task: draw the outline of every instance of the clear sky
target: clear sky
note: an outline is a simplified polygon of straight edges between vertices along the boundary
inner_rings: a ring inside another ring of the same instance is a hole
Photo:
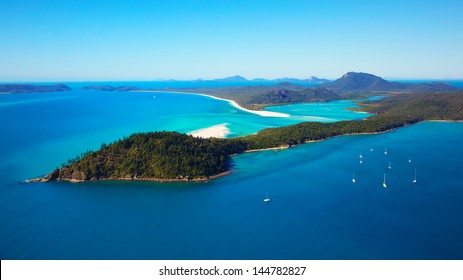
[[[391,78],[463,78],[463,1],[431,0],[422,1],[392,0],[362,1],[302,1],[290,0],[240,1],[214,1],[136,0],[124,1],[2,0],[0,6],[0,81],[50,81],[137,80],[215,78],[239,74],[247,78],[306,77],[312,75],[328,78],[336,78],[349,71],[360,71]]]

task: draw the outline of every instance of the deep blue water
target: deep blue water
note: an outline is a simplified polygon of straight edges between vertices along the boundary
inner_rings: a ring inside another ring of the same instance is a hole
[[[139,131],[174,130],[186,132],[227,122],[231,136],[252,133],[266,127],[280,126],[301,121],[306,117],[324,118],[328,121],[365,117],[342,109],[353,105],[348,103],[287,106],[268,109],[293,114],[292,118],[265,118],[237,110],[225,102],[200,96],[163,93],[132,93],[75,92],[63,94],[55,93],[0,96],[0,210],[0,259],[463,259],[463,178],[461,171],[463,164],[463,123],[447,123],[427,122],[379,135],[346,136],[303,145],[288,150],[249,153],[234,157],[232,174],[206,183],[96,182],[75,184],[69,183],[23,183],[22,180],[45,174],[76,154]],[[387,176],[388,189],[381,187],[384,172]],[[417,168],[418,184],[410,183]],[[269,204],[263,202],[266,191],[272,200]],[[351,183],[353,171],[358,183]],[[358,163],[360,153],[364,158],[363,164]],[[382,154],[386,146],[389,154]],[[390,161],[393,169],[386,168]]]

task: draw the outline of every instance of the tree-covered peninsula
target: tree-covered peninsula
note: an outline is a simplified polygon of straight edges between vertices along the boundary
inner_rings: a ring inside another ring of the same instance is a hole
[[[425,120],[463,120],[463,93],[414,93],[391,96],[382,100],[362,103],[362,110],[377,114],[364,120],[348,121],[329,123],[307,122],[280,128],[269,128],[249,136],[227,139],[204,139],[174,132],[137,133],[108,145],[104,145],[97,152],[90,152],[70,161],[61,168],[55,170],[40,181],[57,180],[77,181],[96,180],[148,180],[171,181],[205,180],[230,170],[230,155],[258,149],[285,148],[311,141],[316,141],[347,134],[381,133]]]

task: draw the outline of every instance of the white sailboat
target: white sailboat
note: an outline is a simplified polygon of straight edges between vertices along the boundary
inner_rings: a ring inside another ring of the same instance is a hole
[[[392,169],[391,162],[389,162],[388,169],[391,170]]]
[[[414,184],[418,183],[417,182],[416,173],[416,169],[415,167],[415,172],[413,181],[411,182]]]
[[[410,157],[409,156],[408,163],[412,163],[412,161]]]
[[[355,172],[353,172],[352,182],[355,183],[356,183],[355,174]]]
[[[268,193],[266,193],[266,195],[264,199],[264,202],[270,202],[270,198],[268,197]]]
[[[384,173],[384,177],[383,186],[385,188],[387,188],[386,179],[386,173]]]
[[[385,147],[384,154],[387,155],[388,154],[387,149]]]

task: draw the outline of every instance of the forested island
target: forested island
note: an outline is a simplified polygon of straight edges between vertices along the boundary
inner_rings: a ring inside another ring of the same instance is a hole
[[[364,120],[346,121],[330,123],[307,122],[285,127],[265,129],[253,135],[227,139],[220,139],[214,138],[204,139],[174,132],[137,133],[109,145],[103,144],[100,150],[83,154],[79,157],[70,160],[60,168],[55,170],[44,178],[39,178],[34,181],[48,181],[53,180],[78,182],[92,180],[144,180],[167,181],[189,181],[206,180],[225,173],[230,170],[230,163],[232,155],[254,150],[278,148],[287,148],[310,141],[318,141],[332,137],[351,134],[380,133],[426,120],[463,120],[463,93],[406,93],[391,96],[381,100],[360,103],[361,110],[377,114]]]
[[[69,87],[63,84],[47,85],[42,85],[22,84],[0,84],[0,94],[21,93],[30,93],[53,92],[65,92],[73,90]]]

